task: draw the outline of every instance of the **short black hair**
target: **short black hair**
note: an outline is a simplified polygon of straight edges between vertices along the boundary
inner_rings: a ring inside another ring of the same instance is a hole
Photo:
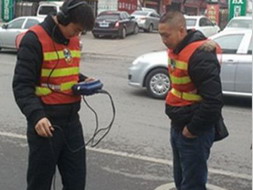
[[[184,26],[182,27],[186,28],[186,23],[183,13],[179,11],[175,10],[169,10],[169,11],[162,15],[160,19],[159,23],[165,23],[170,24],[176,26]]]
[[[91,31],[92,30],[94,26],[94,22],[95,18],[94,15],[93,10],[90,5],[89,5],[83,0],[67,0],[63,3],[62,7],[66,8],[69,7],[70,7],[81,2],[85,2],[84,3],[78,6],[73,8],[68,11],[69,17],[70,22],[74,23],[79,24],[84,27],[84,30],[89,31]]]

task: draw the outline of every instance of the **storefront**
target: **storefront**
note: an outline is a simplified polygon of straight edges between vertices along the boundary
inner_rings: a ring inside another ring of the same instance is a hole
[[[204,0],[189,0],[185,1],[185,2],[183,6],[184,10],[183,10],[185,14],[190,15],[203,15],[205,13],[206,5],[206,1]]]
[[[162,0],[144,0],[143,3],[144,7],[155,9],[158,13],[161,13],[162,9]]]

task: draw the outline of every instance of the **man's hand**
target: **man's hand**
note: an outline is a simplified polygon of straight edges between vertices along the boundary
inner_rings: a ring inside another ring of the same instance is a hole
[[[216,47],[216,42],[215,42],[212,40],[208,40],[208,41],[201,45],[201,46],[197,49],[205,51],[210,52],[214,51]]]
[[[85,79],[85,82],[90,82],[95,80],[96,79],[92,78],[89,77]]]
[[[54,129],[51,124],[49,120],[47,118],[43,118],[41,119],[37,122],[37,123],[35,127],[35,129],[38,135],[44,137],[51,137],[53,136],[52,131],[54,131]]]
[[[188,126],[185,126],[182,132],[182,135],[186,137],[187,138],[196,138],[197,136],[191,134],[187,127]]]

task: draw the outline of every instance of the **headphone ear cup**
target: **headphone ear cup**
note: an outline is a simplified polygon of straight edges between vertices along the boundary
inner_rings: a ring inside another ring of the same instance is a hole
[[[65,26],[69,24],[70,22],[69,15],[64,13],[64,10],[61,9],[57,14],[56,16],[59,23],[60,24]]]

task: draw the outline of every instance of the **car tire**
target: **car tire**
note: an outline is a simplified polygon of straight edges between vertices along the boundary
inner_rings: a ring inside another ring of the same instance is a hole
[[[120,38],[123,39],[126,37],[126,29],[127,28],[123,27],[120,33]]]
[[[95,34],[93,34],[94,38],[99,38],[99,35]]]
[[[150,33],[153,32],[153,27],[154,29],[153,24],[150,24],[147,31],[148,32]]]
[[[139,33],[139,29],[138,25],[135,25],[134,28],[133,34],[138,34]]]
[[[170,81],[168,75],[168,70],[165,68],[157,68],[155,69],[154,69],[150,72],[148,74],[146,78],[145,83],[147,90],[148,95],[154,98],[159,99],[165,99],[166,96],[170,88]]]

